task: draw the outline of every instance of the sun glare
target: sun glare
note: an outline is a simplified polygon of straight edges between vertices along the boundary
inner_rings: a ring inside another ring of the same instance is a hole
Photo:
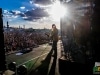
[[[52,18],[53,20],[57,21],[61,20],[59,19],[64,16],[66,12],[66,8],[65,7],[61,5],[59,1],[56,1],[56,2],[52,4],[50,10],[48,12]]]

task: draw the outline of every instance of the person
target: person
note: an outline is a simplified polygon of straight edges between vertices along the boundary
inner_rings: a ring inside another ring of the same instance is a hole
[[[57,48],[58,36],[58,29],[57,29],[55,24],[52,24],[52,27],[50,35],[50,39],[51,39],[53,43],[52,44],[52,50],[54,50],[54,55],[57,55]]]

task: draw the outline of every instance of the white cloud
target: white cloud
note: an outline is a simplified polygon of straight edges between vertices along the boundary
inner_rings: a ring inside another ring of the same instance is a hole
[[[14,11],[16,15],[21,13],[21,11],[17,10],[13,10],[13,13]]]
[[[13,14],[12,18],[18,18],[18,15],[14,16]]]
[[[7,10],[4,10],[3,13],[4,15],[3,16],[5,17],[9,15],[12,15],[12,13]]]
[[[8,10],[4,10],[4,14],[8,13]]]
[[[27,19],[29,17],[24,16],[26,17],[22,17],[23,19]]]
[[[4,17],[8,19],[11,19],[18,18],[18,15],[5,15]]]
[[[23,6],[19,8],[22,9],[22,10],[26,8]]]
[[[33,1],[29,1],[31,5],[32,3],[33,5]]]
[[[45,9],[50,7],[52,5],[44,5],[38,4],[34,4],[36,7],[43,8]]]

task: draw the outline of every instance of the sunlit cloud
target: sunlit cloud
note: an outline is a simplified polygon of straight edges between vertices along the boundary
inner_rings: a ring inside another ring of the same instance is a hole
[[[45,9],[46,10],[52,6],[53,5],[48,5],[44,6],[46,5],[35,4],[36,7],[38,8]]]

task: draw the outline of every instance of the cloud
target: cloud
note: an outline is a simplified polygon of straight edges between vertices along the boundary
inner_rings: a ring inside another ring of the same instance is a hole
[[[9,19],[13,18],[17,18],[19,16],[17,15],[13,15],[13,13],[8,10],[4,10],[3,13],[3,17]]]
[[[13,15],[17,15],[21,13],[21,11],[17,10],[12,10],[8,12],[12,13]]]
[[[9,15],[7,14],[3,16],[7,19],[14,19],[20,17],[17,15]]]
[[[22,12],[17,10],[12,10],[8,12],[12,13],[12,16],[19,16],[24,17],[26,15]]]
[[[3,10],[3,14],[6,15],[12,15],[12,13],[7,10]]]
[[[46,5],[52,4],[52,0],[35,0],[34,2],[37,4]]]
[[[22,10],[26,8],[24,6],[19,8],[22,9]]]
[[[4,10],[4,12],[8,18],[14,18],[18,19],[21,18],[28,21],[37,21],[44,18],[45,17],[49,17],[49,15],[46,10],[48,6],[49,5],[46,5],[51,3],[51,0],[30,0],[29,3],[25,2],[22,3],[24,4],[20,7],[19,8],[21,9],[17,10]],[[46,6],[43,6],[44,5]],[[23,12],[23,10],[24,10],[24,11]]]
[[[28,2],[31,4],[33,4],[33,1],[32,0]]]
[[[24,15],[21,11],[15,10],[9,10],[11,11],[7,10],[4,10],[3,13],[3,17],[6,19],[13,19],[11,20],[16,19],[19,17],[21,16],[19,15],[24,16]]]
[[[28,20],[31,21],[40,19],[44,17],[48,17],[49,15],[44,9],[38,8],[37,9],[28,11],[25,13],[24,12],[24,16],[22,16],[24,20]]]
[[[8,13],[8,10],[4,10],[3,12],[4,14]]]
[[[15,16],[13,15],[12,14],[11,18],[18,18],[18,15]]]

